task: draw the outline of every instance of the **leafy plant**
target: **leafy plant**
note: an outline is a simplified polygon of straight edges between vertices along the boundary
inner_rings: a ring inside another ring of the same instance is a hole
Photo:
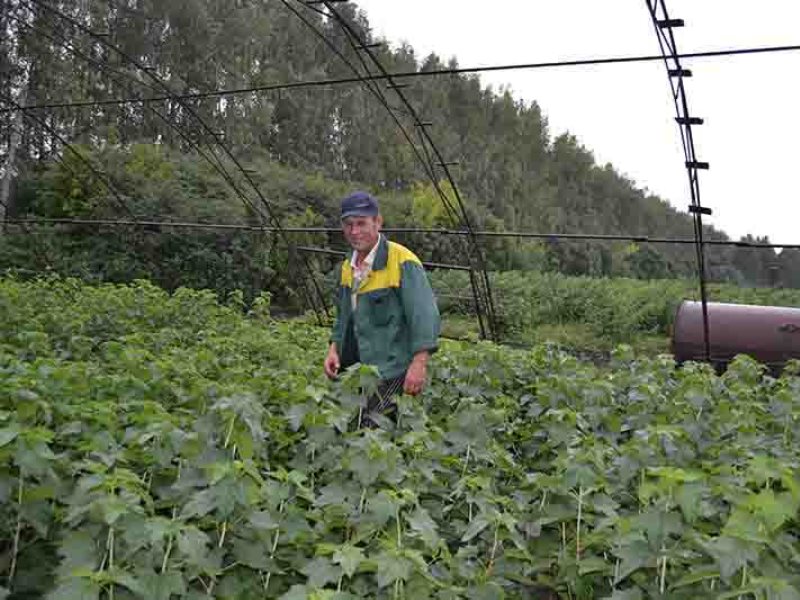
[[[797,425],[800,409],[800,383],[795,370],[776,380],[750,359],[740,358],[721,378],[702,364],[677,369],[667,357],[640,360],[621,347],[609,369],[599,370],[545,346],[524,353],[487,344],[446,344],[433,362],[432,384],[421,398],[401,397],[398,430],[351,430],[363,389],[376,385],[375,370],[357,366],[332,385],[323,379],[319,363],[326,344],[325,330],[269,320],[267,297],[247,316],[234,296],[223,305],[210,293],[181,289],[171,295],[149,284],[89,286],[75,280],[5,281],[0,282],[0,554],[4,596],[16,598],[267,598],[298,599],[395,598],[796,598],[800,592],[797,513],[800,506]]]

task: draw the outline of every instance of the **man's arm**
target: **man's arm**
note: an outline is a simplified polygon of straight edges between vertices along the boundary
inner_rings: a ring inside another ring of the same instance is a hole
[[[326,376],[332,379],[336,377],[341,366],[340,359],[340,354],[344,333],[344,324],[341,313],[341,304],[342,296],[345,292],[343,287],[340,282],[336,300],[336,316],[329,340],[330,342],[329,348],[323,365]]]
[[[417,395],[423,391],[427,377],[427,365],[430,355],[429,351],[423,350],[414,355],[411,363],[408,368],[404,382],[404,392],[413,395]]]
[[[336,343],[332,342],[329,347],[327,355],[324,362],[324,370],[327,377],[331,379],[335,379],[340,368],[340,359]]]
[[[427,277],[421,264],[413,261],[407,261],[402,265],[401,296],[407,323],[410,329],[411,349],[414,356],[407,372],[403,391],[412,395],[420,393],[424,387],[427,374],[427,364],[430,357],[438,348],[438,340],[440,329],[440,317],[435,297]]]

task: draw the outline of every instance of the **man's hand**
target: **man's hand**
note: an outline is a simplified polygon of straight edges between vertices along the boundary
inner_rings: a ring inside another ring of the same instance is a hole
[[[415,396],[422,392],[426,383],[427,367],[427,362],[430,355],[426,350],[415,355],[407,371],[404,382],[404,392],[410,395]]]
[[[334,379],[337,377],[340,367],[340,358],[335,343],[331,343],[329,350],[324,362],[324,372],[329,379]]]

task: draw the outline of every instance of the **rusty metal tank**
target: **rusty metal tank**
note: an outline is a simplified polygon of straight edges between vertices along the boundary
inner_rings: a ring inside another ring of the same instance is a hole
[[[723,367],[738,354],[746,354],[773,368],[780,368],[790,359],[800,359],[800,308],[719,303],[708,303],[709,337],[712,362],[719,367]],[[702,303],[694,301],[683,301],[677,310],[673,327],[672,349],[677,361],[704,360],[705,352]]]

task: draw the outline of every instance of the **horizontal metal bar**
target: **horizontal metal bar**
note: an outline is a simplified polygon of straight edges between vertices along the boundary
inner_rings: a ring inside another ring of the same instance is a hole
[[[694,214],[700,214],[710,216],[712,215],[712,209],[707,207],[690,205],[688,208],[688,212]]]
[[[670,28],[679,28],[685,26],[685,21],[682,19],[666,19],[657,21],[658,26],[663,29]]]
[[[669,69],[668,73],[670,77],[692,77],[692,71],[688,69]]]
[[[434,291],[437,298],[464,301],[470,301],[470,302],[474,301],[474,297],[470,296],[466,296],[450,294],[446,294],[440,293],[435,290]]]
[[[695,117],[678,117],[674,120],[680,125],[704,125],[704,119]]]
[[[701,170],[707,170],[710,168],[710,164],[708,162],[692,161],[687,161],[685,164],[686,167],[690,169]]]

